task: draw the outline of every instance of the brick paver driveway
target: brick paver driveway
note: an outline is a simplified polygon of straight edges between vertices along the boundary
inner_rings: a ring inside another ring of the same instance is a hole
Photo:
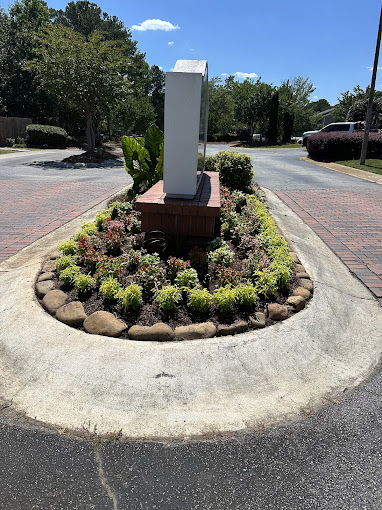
[[[55,160],[59,161],[73,152],[66,151],[20,153],[8,156],[0,156],[0,262],[62,225],[96,205],[119,191],[130,183],[130,179],[122,167],[100,168],[61,169],[46,166],[37,166],[30,164],[37,161]]]

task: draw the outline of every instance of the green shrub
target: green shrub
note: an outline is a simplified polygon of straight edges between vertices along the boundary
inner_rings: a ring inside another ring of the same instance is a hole
[[[77,245],[75,241],[73,240],[64,240],[66,241],[61,241],[58,245],[58,250],[62,252],[65,255],[75,255],[77,252]]]
[[[234,270],[233,268],[227,267],[223,265],[218,265],[216,268],[216,276],[218,283],[218,287],[223,287],[227,285],[237,285],[241,279],[241,271]]]
[[[277,275],[272,272],[264,270],[260,270],[254,273],[254,277],[255,283],[255,287],[258,293],[266,299],[274,295],[278,288]]]
[[[128,202],[114,201],[116,202],[112,202],[109,206],[109,209],[114,210],[118,218],[122,216],[123,215],[127,215],[131,213],[133,209],[133,205],[130,201]]]
[[[66,131],[60,127],[54,126],[34,124],[31,124],[26,127],[27,135],[26,141],[28,147],[32,147],[36,146],[38,147],[61,148],[65,148],[67,145],[67,141],[68,135]]]
[[[69,285],[73,285],[74,281],[74,279],[80,272],[80,267],[75,265],[71,265],[73,266],[69,266],[62,271],[60,272],[59,279],[64,283]]]
[[[179,272],[190,268],[190,261],[185,261],[182,259],[174,257],[169,257],[167,261],[167,276],[172,282]]]
[[[342,132],[330,132],[326,133],[317,133],[308,137],[307,142],[307,148],[310,158],[319,161],[340,161],[356,159],[360,157],[364,135],[363,132],[346,133]],[[382,134],[370,132],[369,135],[367,154],[367,159],[381,159],[382,155]]]
[[[163,269],[157,266],[150,266],[146,267],[141,267],[134,276],[134,278],[143,288],[144,292],[148,293],[158,286],[163,286],[166,282],[166,278],[165,273]]]
[[[188,268],[183,270],[178,273],[175,279],[175,285],[186,288],[193,288],[198,286],[199,284],[198,274],[196,270],[192,268]]]
[[[208,257],[210,261],[217,265],[221,265],[228,266],[233,263],[234,257],[234,252],[230,250],[225,242],[219,247],[219,248],[209,253]]]
[[[98,285],[107,280],[111,278],[119,280],[122,279],[126,269],[129,265],[128,256],[123,255],[118,257],[109,257],[105,256],[101,256],[99,261],[97,264],[97,268],[94,274],[94,277]]]
[[[216,162],[214,156],[206,156],[205,161],[205,171],[217,171]]]
[[[6,141],[5,146],[8,147],[13,147],[15,145],[16,141],[14,138],[6,138]]]
[[[105,280],[104,280],[99,289],[99,291],[103,299],[111,301],[117,298],[118,293],[122,290],[120,285],[117,279],[113,278],[109,278]]]
[[[64,270],[65,269],[70,266],[76,265],[76,261],[75,260],[72,256],[68,255],[65,255],[57,259],[55,264],[57,269],[60,271]]]
[[[83,294],[84,294],[90,291],[94,288],[96,284],[94,279],[89,275],[81,274],[83,273],[79,273],[74,277],[73,282],[74,286],[78,292],[78,293]]]
[[[236,302],[237,298],[236,294],[236,290],[232,288],[230,285],[216,289],[213,296],[213,300],[217,310],[221,313],[227,313],[231,312]]]
[[[187,305],[193,312],[198,313],[206,313],[210,305],[212,297],[208,290],[203,288],[190,288],[187,293]]]
[[[250,283],[241,284],[236,287],[236,296],[238,305],[245,307],[250,307],[254,305],[258,298],[255,287]]]
[[[109,209],[105,209],[100,211],[96,214],[95,223],[98,229],[102,229],[104,222],[108,220],[110,218],[111,214],[112,211]]]
[[[142,287],[134,283],[132,283],[127,287],[123,290],[119,291],[117,298],[122,308],[125,313],[131,309],[136,309],[141,305],[143,301],[142,296]]]
[[[160,262],[160,258],[158,254],[156,253],[152,253],[154,254],[147,254],[142,256],[140,262],[141,267],[155,266],[159,266]]]
[[[229,151],[221,151],[215,156],[216,166],[219,172],[221,184],[227,186],[231,189],[245,191],[251,186],[255,174],[252,167],[252,159],[247,155]]]
[[[162,287],[161,289],[155,289],[154,294],[154,301],[158,303],[161,309],[167,312],[175,309],[177,305],[182,299],[182,295],[181,291],[178,286],[172,285]]]

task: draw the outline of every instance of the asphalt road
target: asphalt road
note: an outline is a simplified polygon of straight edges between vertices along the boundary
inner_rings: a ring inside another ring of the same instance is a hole
[[[0,404],[0,508],[6,510],[49,509],[188,510],[243,510],[380,509],[382,505],[382,377],[380,371],[373,378],[337,403],[328,403],[318,414],[288,426],[207,441],[161,442],[118,440],[100,441],[96,438],[84,439],[57,432],[8,412],[12,409]],[[258,183],[270,189],[376,189],[373,184],[299,161],[306,151],[298,150],[248,151],[253,157]],[[23,164],[20,158],[15,166],[1,167],[2,178],[12,178],[12,172],[23,171],[29,179],[61,179],[68,175],[65,171],[40,169]],[[78,178],[104,179],[104,171],[86,173],[79,172]],[[210,147],[207,153],[222,150],[224,146]],[[119,180],[117,172],[106,177]]]

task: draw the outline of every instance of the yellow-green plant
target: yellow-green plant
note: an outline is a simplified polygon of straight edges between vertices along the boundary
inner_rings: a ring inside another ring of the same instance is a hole
[[[236,303],[237,299],[236,290],[229,285],[228,286],[217,288],[213,295],[213,301],[215,305],[218,312],[224,313],[228,313],[232,311],[232,309]]]
[[[212,297],[208,290],[204,288],[192,288],[187,291],[187,305],[193,312],[202,313],[206,313],[210,307]]]
[[[236,292],[236,297],[238,305],[245,307],[250,307],[254,305],[258,299],[257,293],[255,287],[250,282],[245,284],[240,284],[235,288]]]
[[[154,301],[158,303],[161,309],[167,312],[175,309],[177,305],[182,299],[182,294],[180,288],[174,285],[163,286],[161,289],[156,288],[154,291]]]
[[[74,240],[67,240],[59,242],[58,246],[58,250],[62,252],[64,256],[65,255],[72,255],[76,254],[77,250],[77,246]]]
[[[141,305],[143,301],[142,296],[142,287],[134,283],[132,283],[124,289],[117,294],[117,298],[124,312],[127,313],[131,309],[136,309]]]
[[[80,272],[80,267],[75,265],[71,265],[60,272],[59,279],[66,284],[71,285],[74,283],[74,279]]]
[[[73,282],[74,286],[78,292],[78,293],[83,294],[85,294],[94,288],[96,284],[95,285],[95,280],[89,275],[81,274],[83,273],[79,273],[74,277]]]
[[[118,294],[122,289],[117,279],[113,278],[109,278],[105,280],[104,280],[99,289],[99,291],[103,299],[111,301],[112,300],[116,299]]]
[[[70,255],[63,255],[63,256],[57,259],[55,263],[56,267],[60,272],[70,266],[76,265],[76,260]]]

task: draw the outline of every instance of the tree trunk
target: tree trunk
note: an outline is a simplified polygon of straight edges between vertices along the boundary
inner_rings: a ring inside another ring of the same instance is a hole
[[[87,125],[86,129],[87,145],[87,151],[90,152],[94,152],[95,150],[95,136],[93,127],[92,116],[92,112],[88,110],[87,115]]]

